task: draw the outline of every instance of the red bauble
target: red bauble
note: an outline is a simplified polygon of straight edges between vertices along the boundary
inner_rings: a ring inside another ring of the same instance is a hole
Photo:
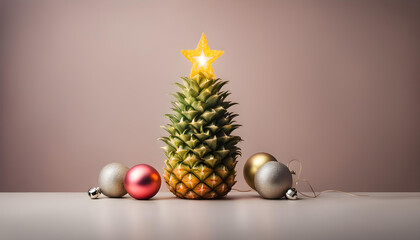
[[[161,179],[158,171],[154,168],[146,164],[140,164],[131,168],[127,173],[124,180],[124,184],[125,188],[129,195],[136,199],[148,199],[154,196],[159,191],[161,184]]]

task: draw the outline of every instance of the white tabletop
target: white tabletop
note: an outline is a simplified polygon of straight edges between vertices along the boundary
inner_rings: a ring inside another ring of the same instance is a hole
[[[324,239],[420,239],[420,193],[367,193],[369,197],[353,197],[337,193],[328,193],[316,199],[284,200],[266,200],[259,198],[255,192],[245,193],[231,192],[228,197],[220,200],[183,200],[175,198],[171,193],[161,192],[151,200],[135,200],[129,197],[114,199],[103,197],[96,200],[89,199],[86,193],[0,193],[0,239],[166,239],[170,240],[181,239],[194,239],[198,240],[219,239]]]

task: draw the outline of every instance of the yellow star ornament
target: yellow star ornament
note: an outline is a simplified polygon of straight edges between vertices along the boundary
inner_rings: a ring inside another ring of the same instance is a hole
[[[200,72],[207,72],[210,76],[214,77],[214,73],[211,64],[219,57],[224,53],[224,51],[214,50],[210,50],[204,33],[203,32],[201,38],[195,50],[181,50],[181,52],[187,59],[193,63],[190,76],[191,78]]]

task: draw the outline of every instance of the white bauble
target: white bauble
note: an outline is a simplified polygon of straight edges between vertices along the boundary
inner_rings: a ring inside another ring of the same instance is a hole
[[[128,167],[123,165],[119,163],[111,163],[103,167],[99,175],[98,180],[98,184],[101,192],[105,195],[109,197],[120,197],[124,196],[127,192],[124,186],[124,179],[126,174],[129,169]]]

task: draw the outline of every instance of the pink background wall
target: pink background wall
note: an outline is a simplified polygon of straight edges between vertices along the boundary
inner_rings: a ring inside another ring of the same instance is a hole
[[[98,172],[107,163],[116,161],[131,166],[140,163],[150,164],[162,172],[164,156],[158,138],[166,133],[158,127],[168,122],[162,115],[169,112],[171,98],[169,94],[177,90],[173,83],[189,73],[191,65],[179,50],[195,48],[202,32],[206,33],[211,48],[226,51],[213,65],[217,77],[230,80],[231,100],[241,103],[234,110],[240,114],[239,121],[243,126],[237,133],[243,137],[243,155],[238,166],[238,188],[248,189],[242,175],[243,162],[253,153],[263,151],[271,153],[283,162],[296,157],[304,163],[303,177],[310,179],[317,190],[332,188],[350,191],[420,191],[420,2],[408,1],[169,1],[111,1],[3,1],[0,5],[0,191],[85,191],[96,184]]]

